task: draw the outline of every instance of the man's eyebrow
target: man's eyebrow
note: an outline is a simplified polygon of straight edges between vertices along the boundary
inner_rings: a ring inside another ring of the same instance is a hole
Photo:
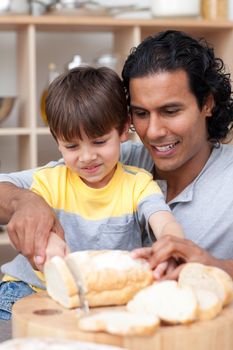
[[[130,109],[139,109],[145,111],[146,111],[148,110],[140,106],[134,105],[131,104],[130,107]]]
[[[183,105],[182,102],[180,102],[176,101],[178,102],[173,101],[175,102],[170,102],[163,104],[165,105],[158,106],[158,109],[160,109],[172,107],[181,107]],[[130,109],[139,109],[143,111],[148,111],[148,110],[140,106],[135,105],[131,104],[130,107]]]

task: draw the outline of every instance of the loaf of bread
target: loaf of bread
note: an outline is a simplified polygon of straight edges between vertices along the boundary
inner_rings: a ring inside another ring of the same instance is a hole
[[[168,281],[156,282],[144,289],[138,292],[133,298],[127,305],[127,311],[133,312],[144,315],[147,314],[147,315],[156,316],[163,321],[170,324],[185,324],[191,322],[195,320],[197,316],[198,307],[196,298],[194,293],[190,287],[179,287],[177,281]]]
[[[68,350],[66,349],[73,350],[124,350],[123,348],[115,347],[115,346],[99,344],[88,342],[75,341],[75,340],[48,338],[38,338],[16,338],[15,339],[6,341],[0,344],[0,350]]]
[[[105,311],[103,312],[99,312],[89,316],[82,317],[79,321],[78,326],[82,331],[95,332],[106,332],[111,334],[132,336],[137,335],[148,335],[152,334],[159,325],[160,321],[159,321],[158,317],[154,316],[132,313],[125,311]]]
[[[86,298],[90,306],[124,305],[140,290],[153,283],[153,276],[149,264],[143,259],[133,259],[128,251],[112,250],[84,251],[68,254],[66,258],[55,257],[45,263],[44,272],[46,281],[47,291],[51,297],[62,305],[68,308],[74,308],[80,306],[78,295],[78,288],[75,280],[81,278],[84,286]]]

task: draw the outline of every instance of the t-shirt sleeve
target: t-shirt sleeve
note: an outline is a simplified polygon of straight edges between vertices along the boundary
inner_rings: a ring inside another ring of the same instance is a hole
[[[30,188],[33,192],[39,195],[51,206],[53,206],[52,200],[53,200],[52,188],[54,187],[50,184],[49,180],[46,175],[46,168],[44,168],[34,172],[33,176],[33,180],[32,184]]]
[[[149,217],[153,214],[160,211],[167,211],[171,212],[170,208],[166,202],[163,194],[162,193],[160,188],[156,182],[152,178],[149,174],[144,174],[140,173],[138,177],[137,196],[136,200],[137,202],[137,215],[140,225],[145,228],[148,234],[150,234],[149,221]]]
[[[0,182],[9,182],[15,185],[20,188],[28,189],[31,187],[33,180],[33,175],[37,168],[32,169],[16,172],[8,173],[10,174],[4,173],[0,174]],[[52,161],[54,162],[49,162],[45,167],[58,164],[60,162],[56,161]]]

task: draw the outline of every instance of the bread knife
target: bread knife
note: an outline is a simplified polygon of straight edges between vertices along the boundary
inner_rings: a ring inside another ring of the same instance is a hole
[[[73,277],[76,284],[78,290],[78,294],[80,303],[80,308],[85,314],[89,313],[89,306],[88,302],[86,298],[85,292],[86,292],[82,278],[80,272],[77,268],[76,266],[75,271],[68,265],[70,271]]]

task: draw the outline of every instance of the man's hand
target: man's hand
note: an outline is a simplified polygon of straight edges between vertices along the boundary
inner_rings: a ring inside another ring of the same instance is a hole
[[[18,193],[11,202],[12,210],[12,215],[7,225],[7,229],[9,237],[14,247],[25,256],[28,258],[33,267],[39,267],[44,264],[48,239],[51,231],[55,232],[59,237],[64,238],[64,232],[59,221],[56,216],[52,208],[45,202],[43,198],[30,191],[21,189],[17,189]]]
[[[212,256],[206,251],[200,247],[190,240],[185,239],[176,237],[170,235],[166,235],[154,243],[152,247],[147,248],[143,248],[137,249],[132,252],[132,256],[136,258],[143,258],[147,259],[150,264],[151,268],[156,271],[158,265],[165,262],[172,258],[179,262],[178,266],[176,268],[172,268],[171,271],[167,271],[166,275],[161,279],[177,279],[182,268],[184,263],[191,262],[198,262],[206,265],[210,265],[222,268],[226,271],[233,277],[233,261],[228,260],[224,260],[218,259]]]

